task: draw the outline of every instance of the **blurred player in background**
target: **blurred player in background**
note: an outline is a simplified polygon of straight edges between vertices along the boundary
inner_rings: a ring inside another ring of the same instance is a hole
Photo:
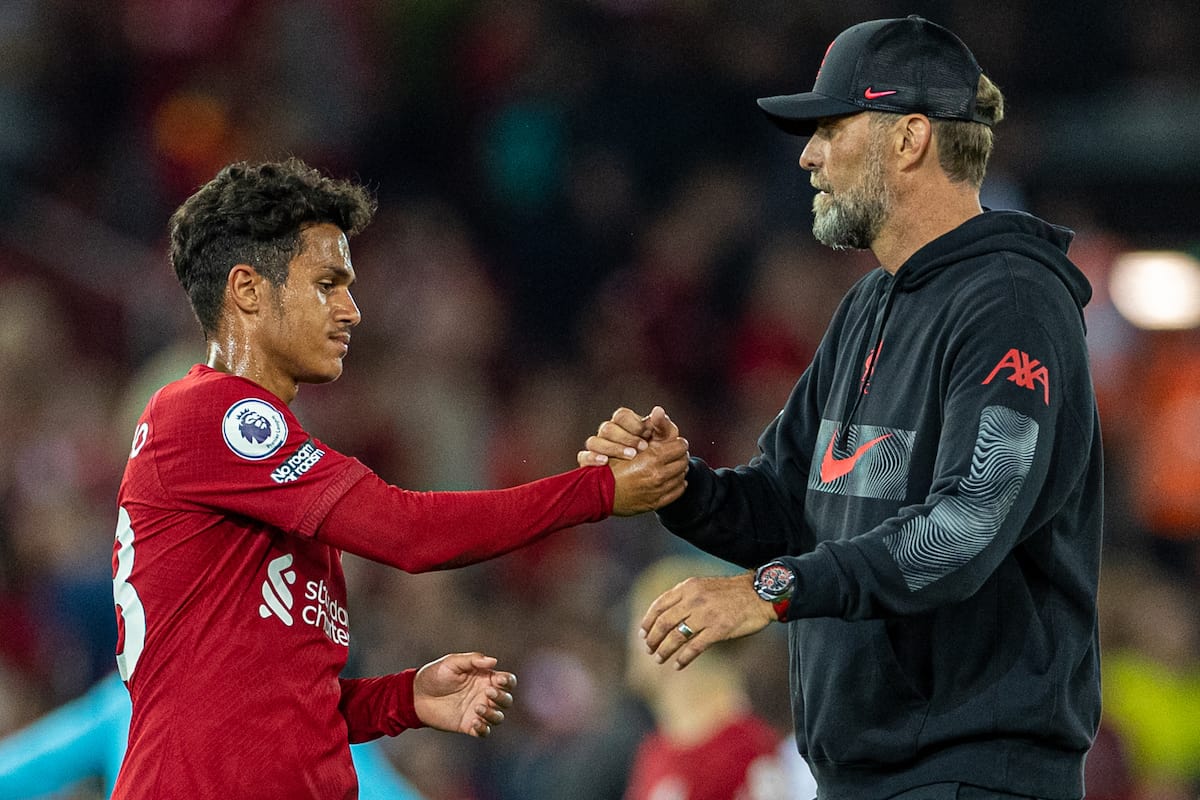
[[[978,196],[1004,100],[965,45],[949,31],[916,16],[862,23],[839,34],[824,57],[812,92],[759,100],[770,119],[791,134],[810,137],[799,159],[815,187],[813,235],[831,248],[870,249],[881,264],[849,291],[787,403],[759,439],[760,455],[743,467],[715,470],[693,458],[684,495],[658,513],[668,529],[714,555],[756,570],[754,574],[688,580],[653,602],[641,624],[649,651],[683,668],[715,642],[756,632],[772,621],[789,622],[793,710],[798,747],[812,766],[823,799],[1082,798],[1083,766],[1100,718],[1097,598],[1102,516],[1102,451],[1082,317],[1092,289],[1066,254],[1072,233],[1023,213],[983,211]],[[616,458],[641,437],[678,435],[660,408],[646,418],[623,408],[590,439],[580,463]]]
[[[32,723],[0,740],[0,800],[38,800],[42,798],[71,796],[84,786],[97,785],[105,798],[111,795],[126,748],[131,710],[129,694],[116,672],[96,684],[83,695],[65,704]],[[393,768],[376,740],[350,746],[351,753],[360,784],[359,800],[421,800],[421,795]]]
[[[362,464],[312,437],[288,408],[301,384],[336,380],[360,314],[350,292],[355,276],[347,240],[371,220],[375,203],[359,185],[331,179],[294,159],[285,162],[229,165],[185,202],[171,218],[171,262],[205,334],[208,361],[154,394],[138,422],[121,487],[113,568],[119,628],[118,667],[133,700],[129,740],[114,798],[349,798],[358,792],[348,745],[422,726],[486,737],[512,701],[513,676],[479,653],[451,654],[422,668],[374,678],[341,678],[348,654],[349,618],[341,555],[343,550],[411,572],[451,568],[498,556],[564,527],[653,509],[679,495],[687,465],[685,440],[661,443],[612,469],[578,469],[510,489],[474,492],[413,492],[388,485]]]
[[[646,658],[644,641],[635,633],[646,608],[660,594],[696,574],[728,574],[719,562],[699,557],[669,556],[651,565],[636,578],[628,597],[633,616],[626,674],[631,688],[648,706],[655,720],[655,729],[640,744],[631,773],[625,800],[657,800],[661,798],[686,798],[690,800],[811,800],[816,791],[810,780],[796,784],[780,754],[780,735],[753,710],[748,689],[734,655],[735,645],[716,643],[696,667],[682,672]]]

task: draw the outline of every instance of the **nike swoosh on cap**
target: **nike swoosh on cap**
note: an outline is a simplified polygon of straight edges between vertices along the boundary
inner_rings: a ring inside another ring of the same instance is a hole
[[[820,472],[820,478],[823,483],[829,483],[850,473],[854,468],[860,458],[869,450],[881,441],[890,437],[891,433],[885,434],[870,440],[862,445],[849,457],[842,459],[836,458],[833,453],[834,444],[839,433],[835,428],[821,463]]]
[[[864,97],[869,100],[878,99],[887,96],[897,94],[899,90],[890,90],[876,91],[871,87],[867,87],[864,92]]]

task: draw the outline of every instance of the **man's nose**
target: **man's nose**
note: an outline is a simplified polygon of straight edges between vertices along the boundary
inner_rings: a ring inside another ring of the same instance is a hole
[[[805,170],[810,172],[815,171],[818,167],[818,149],[814,144],[814,139],[810,138],[806,144],[799,158],[799,165]]]

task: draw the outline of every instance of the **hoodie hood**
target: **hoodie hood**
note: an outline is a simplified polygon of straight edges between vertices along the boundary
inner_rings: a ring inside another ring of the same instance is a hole
[[[1075,233],[1069,229],[1048,223],[1027,213],[1016,211],[985,211],[918,250],[898,270],[895,277],[897,291],[914,291],[954,264],[978,255],[1012,252],[1029,258],[1046,266],[1066,287],[1075,301],[1082,319],[1083,309],[1091,299],[1092,289],[1087,277],[1067,258],[1067,251]]]
[[[858,363],[862,363],[870,352],[877,352],[883,341],[894,302],[898,293],[916,291],[953,266],[976,256],[994,257],[997,253],[1011,252],[1043,265],[1065,286],[1075,302],[1080,321],[1085,327],[1083,309],[1091,299],[1092,289],[1087,277],[1067,258],[1067,251],[1075,233],[1067,228],[1050,224],[1022,211],[986,211],[917,250],[884,285],[883,293],[877,297],[873,311],[874,321],[869,334],[859,345]],[[864,397],[871,374],[867,374],[852,399],[848,401],[839,430],[839,447],[847,445],[851,423]]]

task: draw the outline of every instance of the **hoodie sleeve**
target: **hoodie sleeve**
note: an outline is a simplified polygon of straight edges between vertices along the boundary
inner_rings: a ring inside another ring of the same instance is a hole
[[[822,542],[814,552],[792,561],[800,577],[789,615],[793,618],[824,616],[858,619],[923,612],[971,597],[1022,540],[1049,523],[1078,486],[1078,477],[1087,466],[1084,425],[1077,415],[1090,388],[1085,344],[1078,310],[1059,286],[1016,278],[999,263],[992,291],[980,295],[953,323],[941,366],[941,426],[927,426],[916,435],[937,436],[936,456],[928,494],[922,503],[905,506],[880,525],[851,537]]]
[[[688,489],[679,500],[659,512],[661,523],[675,534],[710,554],[748,569],[783,554],[804,552],[813,546],[813,538],[803,524],[803,493],[794,491],[789,487],[804,487],[807,482],[807,463],[789,453],[797,449],[788,436],[795,428],[785,422],[786,409],[771,424],[760,439],[760,455],[743,467],[714,469],[698,458],[692,458],[687,475]]]

